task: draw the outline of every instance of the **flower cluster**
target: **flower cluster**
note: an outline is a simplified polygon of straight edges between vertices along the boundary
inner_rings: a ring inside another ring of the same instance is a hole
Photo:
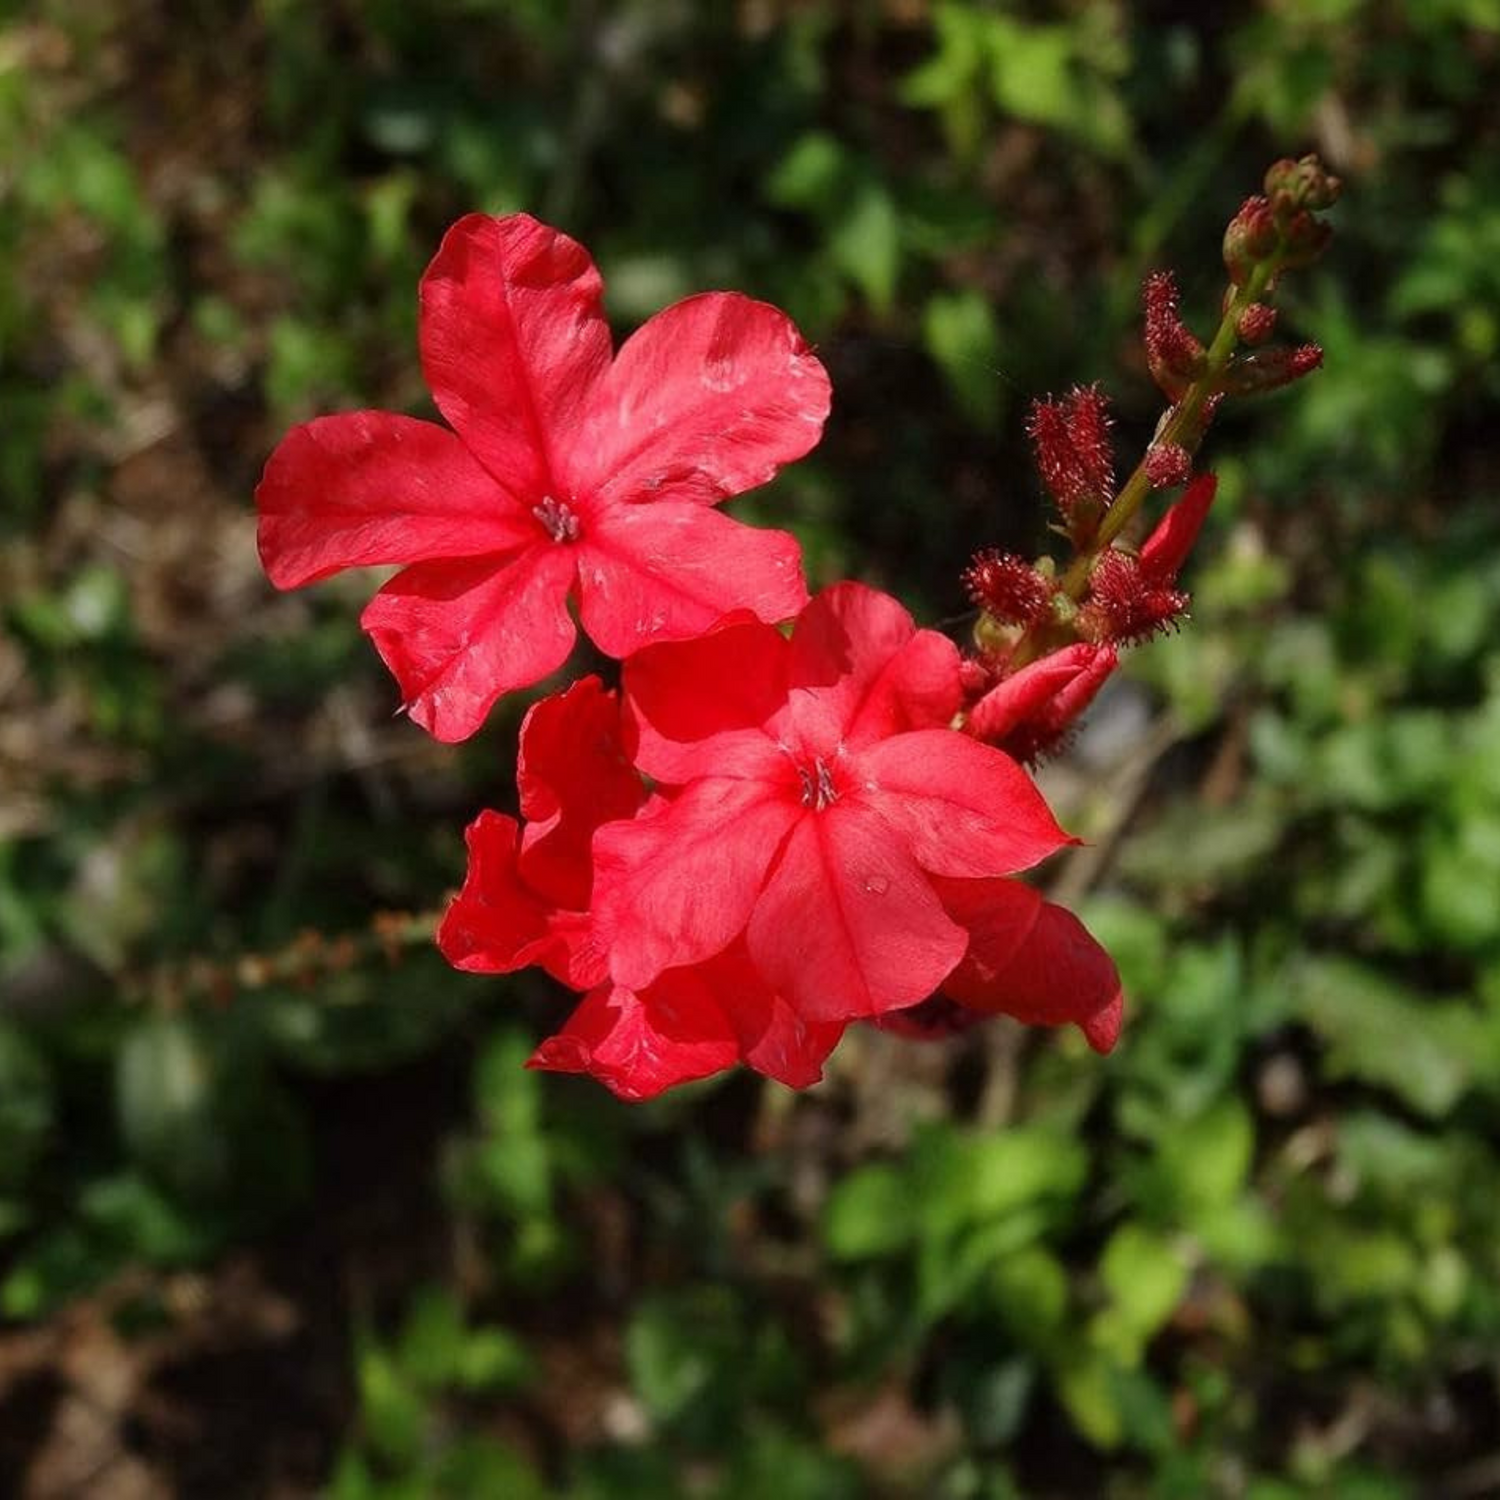
[[[1230,279],[1220,326],[1211,341],[1202,341],[1182,320],[1176,280],[1168,270],[1150,274],[1144,284],[1144,342],[1148,369],[1170,404],[1134,473],[1115,491],[1108,402],[1096,388],[1076,389],[1060,399],[1037,401],[1028,424],[1037,470],[1058,514],[1054,529],[1069,540],[1076,554],[1063,571],[1050,556],[1032,561],[991,549],[977,553],[963,580],[979,611],[965,725],[968,732],[1028,763],[1054,752],[1114,670],[1122,649],[1179,624],[1191,603],[1177,579],[1210,510],[1216,487],[1212,473],[1194,474],[1194,456],[1224,399],[1288,385],[1322,365],[1318,346],[1265,346],[1275,327],[1275,311],[1267,301],[1284,271],[1309,264],[1326,246],[1330,229],[1316,214],[1336,202],[1341,186],[1314,157],[1278,162],[1266,173],[1266,195],[1248,199],[1226,231],[1223,253]],[[1175,488],[1182,491],[1138,550],[1124,536],[1149,496]]]
[[[1303,350],[1229,358],[1186,332],[1169,280],[1147,283],[1149,362],[1174,406],[1136,475],[1116,494],[1106,400],[1093,388],[1035,406],[1030,426],[1039,469],[1077,555],[1070,568],[983,551],[964,578],[980,616],[971,656],[874,588],[843,582],[809,598],[793,537],[736,523],[715,509],[813,448],[830,406],[828,376],[789,320],[774,308],[728,292],[693,297],[659,313],[614,352],[595,265],[577,242],[527,216],[468,216],[450,230],[421,283],[420,345],[426,379],[447,425],[365,410],[298,426],[273,453],[258,491],[261,557],[273,583],[292,588],[353,566],[400,564],[362,616],[415,721],[444,741],[471,736],[501,694],[537,684],[568,660],[579,623],[600,652],[622,663],[616,688],[590,675],[533,704],[519,732],[518,818],[486,810],[468,828],[468,874],[439,927],[439,946],[458,969],[500,974],[536,965],[583,997],[568,1022],[536,1051],[534,1066],[591,1074],[629,1100],[742,1063],[794,1087],[810,1084],[850,1023],[928,1036],[998,1012],[1037,1024],[1075,1023],[1100,1052],[1117,1040],[1124,1002],[1115,965],[1075,918],[1015,877],[1070,843],[1022,765],[1054,747],[1115,667],[1121,647],[1175,623],[1188,603],[1176,579],[1213,496],[1212,476],[1192,477],[1192,454],[1220,398],[1308,363]],[[1296,163],[1233,247],[1238,279],[1225,324],[1265,339],[1255,310],[1281,262],[1305,254],[1329,180]],[[1115,541],[1143,493],[1187,485],[1138,552]]]

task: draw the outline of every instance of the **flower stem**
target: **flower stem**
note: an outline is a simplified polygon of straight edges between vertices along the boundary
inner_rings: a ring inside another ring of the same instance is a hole
[[[1168,413],[1150,446],[1176,445],[1195,455],[1204,435],[1202,417],[1205,406],[1220,389],[1220,381],[1239,342],[1238,324],[1242,314],[1272,286],[1281,267],[1281,248],[1258,264],[1243,285],[1235,287],[1216,332],[1204,356],[1203,369]],[[1085,598],[1096,563],[1130,523],[1152,490],[1145,454],[1104,513],[1093,540],[1071,562],[1058,581],[1055,592],[1078,604]],[[1025,634],[1007,657],[1007,669],[1012,672],[1044,654],[1056,625],[1048,620]]]

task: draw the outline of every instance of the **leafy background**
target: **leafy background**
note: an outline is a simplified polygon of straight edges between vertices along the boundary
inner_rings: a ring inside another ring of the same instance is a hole
[[[0,56],[0,1493],[31,1496],[644,1497],[1455,1497],[1500,1494],[1500,478],[1493,436],[1500,382],[1500,7],[1495,0],[982,3],[978,0],[344,0],[2,1]],[[799,1097],[739,1075],[636,1108],[519,1064],[564,1011],[546,982],[456,976],[425,948],[423,918],[460,877],[462,823],[508,797],[517,705],[457,752],[392,719],[393,690],[355,626],[367,579],[277,598],[257,570],[249,499],[266,452],[291,421],[354,404],[426,410],[414,349],[414,283],[446,224],[466,210],[534,210],[596,251],[621,332],[684,292],[734,286],[791,308],[833,371],[838,407],[821,450],[740,511],[797,530],[817,580],[857,575],[899,591],[928,622],[961,611],[956,571],[979,544],[1039,548],[1046,534],[1021,432],[1031,396],[1097,378],[1118,394],[1122,453],[1137,451],[1157,415],[1135,328],[1141,274],[1176,262],[1192,317],[1213,318],[1220,228],[1272,158],[1316,147],[1348,182],[1328,264],[1286,285],[1289,327],[1327,347],[1327,369],[1303,387],[1228,412],[1210,440],[1223,498],[1194,570],[1192,626],[1143,652],[1046,784],[1091,843],[1048,874],[1117,952],[1133,1003],[1117,1053],[999,1024],[929,1047],[851,1035],[820,1088]]]

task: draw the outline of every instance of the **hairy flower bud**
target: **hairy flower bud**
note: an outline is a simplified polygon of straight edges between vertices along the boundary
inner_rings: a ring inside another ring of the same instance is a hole
[[[1139,559],[1113,547],[1100,556],[1090,580],[1090,599],[1079,613],[1077,626],[1086,639],[1123,644],[1142,642],[1173,624],[1186,610],[1190,597],[1143,567]]]
[[[1171,400],[1178,401],[1190,384],[1203,372],[1204,346],[1181,321],[1177,287],[1172,272],[1161,271],[1148,276],[1144,286],[1145,326],[1145,343],[1149,369],[1157,384]]]
[[[1175,443],[1156,443],[1149,448],[1145,456],[1145,472],[1153,489],[1171,488],[1186,483],[1191,474],[1192,461],[1191,456],[1185,448]]]
[[[1265,303],[1252,303],[1240,314],[1237,324],[1237,332],[1242,341],[1252,346],[1263,343],[1272,335],[1277,319],[1277,310]]]
[[[1222,378],[1223,390],[1233,394],[1248,394],[1276,389],[1289,384],[1319,368],[1323,361],[1323,351],[1318,345],[1308,344],[1294,348],[1286,347],[1267,348],[1239,358],[1232,362]]]
[[[1053,589],[1052,581],[1020,557],[991,549],[977,554],[962,576],[965,588],[974,604],[1001,623],[1027,625],[1040,618],[1048,608]]]
[[[1087,543],[1114,494],[1114,479],[1110,435],[1110,417],[1107,400],[1097,387],[1075,388],[1060,400],[1034,401],[1027,423],[1038,471],[1059,509],[1076,546]]]

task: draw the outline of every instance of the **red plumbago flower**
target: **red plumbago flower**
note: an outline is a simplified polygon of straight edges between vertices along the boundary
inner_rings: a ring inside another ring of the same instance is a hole
[[[592,887],[591,839],[600,823],[633,816],[646,798],[645,787],[624,751],[618,697],[589,676],[532,706],[521,724],[517,770],[519,800],[526,827],[499,813],[483,811],[465,833],[470,862],[464,887],[448,909],[438,933],[439,948],[455,967],[473,972],[508,973],[535,963],[574,988],[587,989],[606,978],[605,956],[591,943],[588,913]]]
[[[293,429],[272,455],[258,491],[261,557],[274,584],[289,589],[357,565],[405,564],[368,605],[361,622],[399,681],[411,716],[441,740],[458,741],[475,732],[498,695],[540,680],[566,660],[576,636],[566,602],[575,593],[582,627],[603,651],[621,659],[649,642],[692,637],[735,608],[773,622],[793,616],[807,600],[797,544],[787,533],[743,527],[712,509],[720,501],[761,484],[816,444],[831,401],[827,376],[788,319],[774,308],[728,292],[694,296],[655,316],[613,354],[598,272],[581,245],[530,217],[470,215],[451,227],[421,283],[420,347],[425,376],[448,427],[390,413],[366,411],[322,418]]]
[[[913,1005],[942,984],[969,949],[969,931],[946,910],[940,878],[965,886],[1023,870],[1068,843],[1029,777],[1004,754],[948,727],[962,700],[959,654],[948,639],[917,627],[897,601],[859,584],[842,584],[814,598],[787,639],[772,627],[740,618],[693,642],[646,648],[625,665],[626,706],[638,736],[635,762],[663,792],[638,818],[601,826],[593,843],[595,933],[616,984],[640,991],[670,969],[699,964],[743,940],[750,961],[766,983],[808,1022],[839,1022]]]
[[[643,1100],[676,1083],[705,1076],[741,1061],[795,1088],[817,1081],[823,1061],[842,1035],[842,1024],[807,1024],[760,979],[740,945],[700,965],[668,971],[640,992],[610,984],[605,954],[593,940],[589,908],[593,881],[590,842],[601,822],[633,816],[647,796],[640,778],[624,754],[619,700],[591,676],[533,706],[522,725],[517,780],[525,829],[507,816],[484,811],[467,830],[469,861],[465,884],[448,909],[438,932],[438,945],[452,964],[470,972],[509,973],[535,963],[566,984],[589,992],[559,1034],[541,1043],[531,1065],[562,1071],[590,1073],[626,1100]]]
[[[1123,1017],[1124,995],[1114,961],[1074,915],[1020,882],[1011,880],[939,881],[935,882],[949,914],[970,932],[970,944],[962,961],[943,983],[942,994],[972,1010],[987,1014],[1005,1014],[1030,1025],[1077,1024],[1094,1050],[1109,1053],[1118,1039]]]

